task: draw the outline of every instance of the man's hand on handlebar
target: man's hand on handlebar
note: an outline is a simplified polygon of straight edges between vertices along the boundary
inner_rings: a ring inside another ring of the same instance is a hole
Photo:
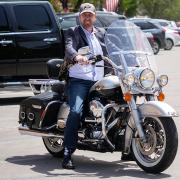
[[[93,56],[88,59],[87,56],[77,55],[74,60],[81,65],[94,64],[97,62],[101,61],[102,59],[103,61],[103,56],[99,55],[95,56]]]
[[[78,55],[75,57],[75,61],[81,65],[86,65],[90,63],[87,57],[86,56]]]

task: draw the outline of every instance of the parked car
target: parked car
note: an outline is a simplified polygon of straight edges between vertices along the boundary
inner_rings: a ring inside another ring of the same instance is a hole
[[[141,30],[145,32],[149,32],[153,34],[154,40],[154,44],[157,49],[164,49],[166,44],[165,41],[165,30],[159,25],[152,22],[150,18],[133,18],[129,19],[129,20],[141,28]]]
[[[26,81],[30,78],[45,77],[47,73],[46,72],[46,63],[49,59],[56,58],[64,58],[64,46],[62,34],[60,30],[56,16],[54,11],[52,7],[49,3],[45,1],[41,2],[35,1],[11,1],[9,2],[0,2],[0,86],[4,85],[8,82],[12,81],[16,83],[19,82]]]
[[[173,46],[177,46],[180,45],[180,36],[178,31],[171,29],[167,28],[163,28],[165,29],[165,33],[166,37],[165,35],[166,39],[166,48],[164,49],[168,50],[171,50]]]
[[[176,23],[177,27],[180,28],[180,21],[179,21],[177,22]]]
[[[95,24],[96,27],[101,27],[106,28],[114,21],[118,19],[125,19],[127,18],[123,15],[121,15],[114,13],[111,12],[97,11],[97,18]],[[57,14],[57,16],[61,25],[62,29],[67,29],[71,27],[73,27],[80,24],[79,19],[79,13],[72,13],[70,14]]]
[[[175,46],[180,45],[180,34],[179,36],[180,30],[179,31],[174,21],[170,21],[162,19],[153,19],[151,20],[155,22],[153,23],[157,23],[162,26],[165,31],[166,45],[165,49],[167,50],[171,50],[173,46]]]
[[[95,26],[98,27],[102,27],[106,29],[112,22],[118,19],[125,19],[127,18],[123,15],[120,15],[115,13],[99,11],[97,11],[97,19],[95,23]],[[59,19],[61,26],[63,29],[67,29],[71,27],[73,27],[80,24],[78,16],[79,16],[79,13],[74,13],[72,14],[63,14],[65,15],[57,14],[57,15]],[[154,42],[154,38],[152,34],[147,32],[148,33],[145,33],[156,55],[159,51],[159,46],[157,46],[155,40]]]
[[[160,49],[158,44],[157,43],[154,39],[154,36],[151,34],[153,33],[147,32],[145,34],[151,46],[154,53],[154,54],[158,54]]]

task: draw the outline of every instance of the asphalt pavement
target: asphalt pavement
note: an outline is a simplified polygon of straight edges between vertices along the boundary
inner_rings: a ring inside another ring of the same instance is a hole
[[[61,168],[61,163],[62,159],[52,157],[46,150],[44,146],[41,138],[29,136],[19,134],[17,129],[18,125],[18,118],[19,104],[25,97],[33,95],[29,87],[10,87],[6,88],[0,89],[0,180],[4,180],[8,179],[13,180],[26,180],[35,179],[39,180],[43,179],[78,180],[84,179],[88,180],[105,179],[131,180],[144,179],[155,179],[176,180],[180,179],[180,151],[179,149],[176,157],[172,165],[162,173],[157,175],[148,174],[141,170],[134,161],[124,162],[120,160],[121,154],[120,152],[112,153],[99,153],[87,151],[81,151],[77,150],[73,156],[74,161],[77,166],[75,170],[65,170]],[[169,76],[169,85],[163,89],[166,95],[166,102],[173,106],[180,115],[180,69],[179,71],[180,63],[180,47],[176,47],[169,51],[162,51],[155,57],[159,68],[159,73],[166,74]],[[180,135],[180,117],[174,119]]]

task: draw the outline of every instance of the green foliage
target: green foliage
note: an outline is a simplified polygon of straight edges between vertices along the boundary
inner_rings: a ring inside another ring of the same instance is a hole
[[[79,10],[80,5],[83,3],[90,3],[94,4],[97,9],[102,9],[103,4],[104,0],[69,0],[69,1],[72,6],[73,8],[74,6],[73,11],[75,11],[75,12]]]
[[[178,0],[139,0],[140,2],[139,13],[142,15],[147,15],[153,18],[164,18],[168,19],[177,20],[180,16],[179,11],[180,13],[180,1]]]
[[[154,18],[163,18],[175,20],[180,20],[180,0],[120,0],[118,12],[127,16],[127,17],[131,17],[137,15],[145,15]],[[70,11],[76,12],[79,10],[79,6],[83,3],[87,2],[92,3],[95,5],[96,9],[101,10],[104,4],[105,0],[68,0],[68,3]],[[57,12],[58,11],[62,10],[60,0],[49,0],[53,5],[53,6]]]
[[[61,10],[61,4],[59,0],[49,0],[49,1],[52,5],[55,10],[56,12],[57,10],[57,12]]]
[[[137,11],[138,4],[138,0],[120,0],[119,7],[119,12],[122,14],[127,15],[125,16],[130,17],[136,15]]]

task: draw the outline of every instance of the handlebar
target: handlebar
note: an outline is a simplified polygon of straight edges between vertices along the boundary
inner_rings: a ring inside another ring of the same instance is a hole
[[[90,64],[94,65],[94,64],[103,60],[104,60],[104,56],[100,55],[95,55],[97,56],[90,57],[89,59],[92,63]]]

